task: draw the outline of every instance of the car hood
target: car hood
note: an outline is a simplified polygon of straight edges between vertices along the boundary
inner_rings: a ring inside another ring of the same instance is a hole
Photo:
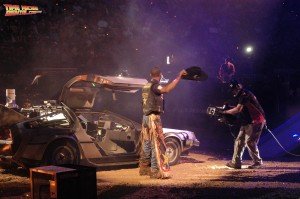
[[[60,96],[58,101],[62,102],[69,107],[73,109],[89,109],[93,108],[94,102],[97,95],[99,91],[99,88],[103,88],[113,91],[111,92],[117,91],[124,92],[135,93],[147,83],[147,79],[134,78],[115,76],[102,76],[95,74],[88,75],[82,75],[76,76],[71,79],[64,85]]]
[[[163,128],[163,133],[166,134],[174,133],[178,135],[183,135],[183,134],[187,135],[187,137],[188,139],[197,140],[197,139],[194,132],[186,130],[175,129],[167,128]]]

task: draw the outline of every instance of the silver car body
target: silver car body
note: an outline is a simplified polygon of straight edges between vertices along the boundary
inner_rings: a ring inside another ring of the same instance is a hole
[[[31,107],[34,109],[44,110],[49,109],[48,114],[53,114],[60,113],[64,115],[64,121],[69,121],[62,125],[63,121],[58,119],[48,120],[50,116],[46,114],[31,118],[25,118],[17,112],[13,113],[12,110],[5,108],[0,113],[0,119],[9,112],[13,122],[4,125],[0,125],[0,160],[5,161],[14,162],[24,167],[35,165],[42,165],[46,163],[45,160],[54,146],[63,147],[68,144],[77,158],[75,163],[86,165],[101,166],[132,164],[138,162],[139,148],[139,136],[141,128],[140,124],[120,115],[107,111],[95,112],[91,111],[100,88],[104,88],[108,90],[122,92],[135,93],[148,82],[144,79],[123,77],[92,75],[80,75],[73,78],[66,83],[62,90],[59,100],[62,105],[46,105]],[[164,132],[165,138],[172,142],[178,142],[179,147],[171,148],[178,145],[170,145],[171,151],[175,149],[180,154],[174,154],[177,156],[194,146],[199,146],[199,142],[196,138],[194,133],[190,131],[164,128]],[[83,126],[84,121],[92,125],[97,124],[96,129],[105,131],[106,135],[105,140],[99,140],[97,134],[93,134],[93,131],[89,131],[87,126]],[[114,120],[114,124],[127,127],[120,130],[118,126],[111,127],[99,126],[98,122],[103,115],[107,117],[107,121]],[[8,129],[8,133],[4,133],[4,129]],[[9,148],[8,152],[3,150]],[[112,146],[117,149],[111,149]]]

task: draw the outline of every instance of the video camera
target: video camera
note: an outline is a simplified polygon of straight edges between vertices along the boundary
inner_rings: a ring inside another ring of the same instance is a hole
[[[228,104],[224,104],[222,107],[214,106],[209,106],[207,109],[207,113],[209,116],[217,118],[218,121],[227,125],[231,126],[238,125],[239,123],[238,116],[229,114],[224,114],[224,111],[227,110],[231,109],[232,107],[231,108]]]

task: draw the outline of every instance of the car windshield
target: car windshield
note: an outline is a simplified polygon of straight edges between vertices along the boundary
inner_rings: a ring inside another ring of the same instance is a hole
[[[40,116],[33,118],[25,123],[24,124],[25,127],[30,129],[35,128],[47,127],[52,128],[70,128],[71,123],[70,120],[62,110],[58,110],[60,111],[42,111],[40,112]]]

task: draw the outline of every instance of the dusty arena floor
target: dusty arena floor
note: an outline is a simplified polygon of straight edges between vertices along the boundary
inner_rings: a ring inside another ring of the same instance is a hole
[[[265,161],[265,168],[253,170],[247,169],[247,165],[252,163],[249,161],[244,161],[243,169],[239,170],[230,169],[224,166],[228,160],[208,155],[196,153],[190,153],[190,155],[181,159],[181,163],[172,167],[173,178],[165,180],[150,179],[146,176],[138,176],[138,168],[130,168],[114,170],[100,171],[97,172],[98,187],[98,198],[196,198],[296,198],[300,198],[300,162],[296,159],[281,161]],[[30,198],[30,181],[26,172],[21,170],[10,172],[0,169],[0,198]]]

